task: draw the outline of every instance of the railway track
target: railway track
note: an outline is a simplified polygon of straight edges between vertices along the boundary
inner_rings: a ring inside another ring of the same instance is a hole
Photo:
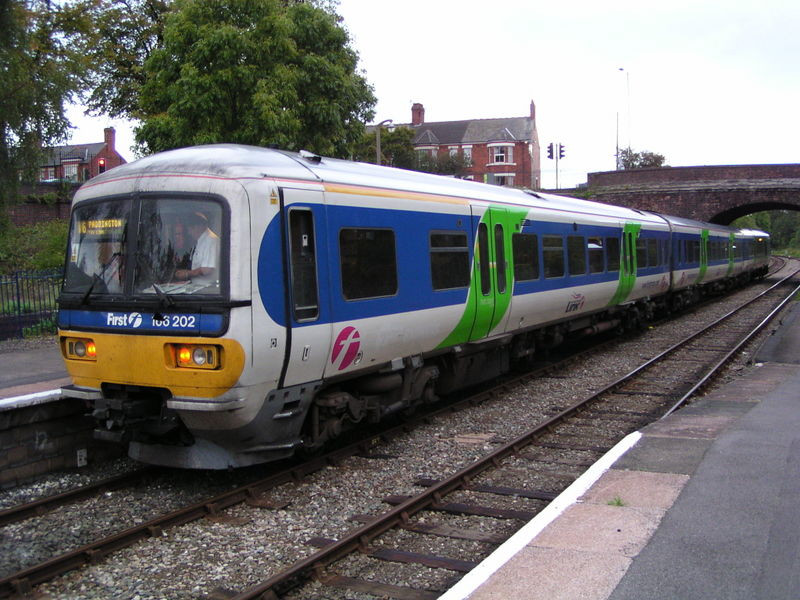
[[[675,410],[723,368],[739,349],[756,335],[800,289],[793,285],[788,295],[784,289],[795,273],[710,325],[686,338],[595,394],[582,400],[442,481],[417,481],[426,489],[412,497],[395,496],[384,499],[394,508],[374,517],[339,540],[311,540],[322,547],[319,551],[282,572],[231,598],[241,600],[282,597],[302,579],[312,579],[322,586],[347,589],[380,597],[435,599],[443,590],[418,589],[362,579],[337,572],[337,563],[356,552],[380,560],[411,563],[454,571],[469,570],[469,566],[447,557],[426,555],[385,546],[377,541],[388,531],[395,529],[459,538],[465,533],[430,524],[430,519],[419,519],[420,515],[450,513],[526,521],[536,515],[535,511],[507,509],[467,502],[449,501],[451,495],[468,492],[500,497],[509,496],[548,501],[555,497],[555,491],[507,487],[478,482],[490,474],[505,469],[515,469],[515,463],[558,462],[556,458],[542,458],[541,453],[546,450],[603,453],[621,439],[661,412],[665,415]],[[774,294],[780,294],[781,300],[766,318],[758,314],[746,328],[739,323],[730,327],[731,320],[765,302],[774,303]],[[593,430],[588,436],[581,432],[586,423],[602,416],[611,424],[600,440]],[[314,597],[320,590],[314,589],[308,597]]]
[[[476,484],[473,479],[485,468],[474,465],[460,471],[453,477],[461,483],[453,487],[452,478],[436,482],[421,478],[415,483],[428,486],[419,496],[386,498],[388,502],[397,504],[380,519],[354,515],[355,520],[370,521],[356,529],[356,548],[370,553],[374,560],[398,560],[461,572],[469,567],[469,561],[449,560],[444,557],[433,559],[419,552],[406,555],[401,551],[369,548],[369,544],[380,534],[398,526],[405,532],[423,531],[428,535],[458,539],[467,538],[482,544],[494,545],[511,533],[477,533],[466,528],[437,524],[412,522],[412,517],[424,510],[463,514],[471,512],[495,519],[516,521],[529,519],[536,511],[528,509],[487,507],[467,502],[445,502],[445,497],[454,493],[485,494],[514,499],[525,498],[539,504],[533,509],[540,509],[588,465],[614,443],[615,437],[639,428],[651,418],[655,410],[632,409],[618,406],[620,396],[630,402],[634,395],[623,390],[604,408],[595,408],[575,418],[570,427],[575,430],[587,429],[587,423],[602,421],[607,424],[620,424],[620,430],[608,431],[598,439],[581,441],[574,433],[555,441],[542,438],[521,458],[521,441],[517,439],[505,443],[481,463],[494,465],[513,455],[529,469],[531,464],[555,465],[557,470],[569,472],[566,476],[559,472],[548,489],[534,489],[508,485]],[[201,518],[220,514],[228,508],[245,502],[253,506],[270,509],[280,508],[264,494],[284,483],[298,480],[358,453],[379,461],[382,457],[375,447],[415,427],[411,422],[397,427],[301,464],[293,465],[268,477],[160,517],[21,571],[0,581],[0,596],[29,593],[35,585],[66,571],[88,563],[96,563],[117,549],[162,532],[168,528]],[[316,574],[316,579],[333,586],[344,586],[382,595],[403,594],[402,590],[381,587],[374,582],[361,583],[345,575],[333,575],[325,571],[325,567],[353,550],[347,537],[335,541],[319,538],[311,541],[323,549],[309,557],[307,566],[297,565],[278,581],[266,582],[236,597],[255,597],[292,587],[285,582]],[[569,414],[588,410],[570,406],[539,427],[537,437],[549,432]],[[490,390],[466,400],[465,405],[481,403],[498,394],[498,390]],[[503,384],[507,389],[541,372]],[[555,459],[545,454],[551,449],[561,455]],[[423,416],[423,420],[435,419],[436,414]],[[425,590],[411,590],[411,594],[421,593],[423,598]],[[453,411],[452,406],[441,411]]]

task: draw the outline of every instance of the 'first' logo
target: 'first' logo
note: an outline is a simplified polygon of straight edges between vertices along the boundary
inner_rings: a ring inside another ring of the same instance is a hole
[[[331,357],[331,363],[340,371],[356,363],[360,360],[360,335],[358,331],[355,327],[347,326],[339,333],[334,342]]]
[[[137,312],[126,314],[117,314],[110,312],[107,315],[106,325],[116,327],[127,327],[138,328],[142,323],[142,315]]]

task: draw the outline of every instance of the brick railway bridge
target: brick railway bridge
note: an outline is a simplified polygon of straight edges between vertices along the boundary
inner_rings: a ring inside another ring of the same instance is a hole
[[[668,167],[588,173],[589,198],[600,202],[662,213],[726,225],[741,216],[767,210],[800,210],[800,164]]]

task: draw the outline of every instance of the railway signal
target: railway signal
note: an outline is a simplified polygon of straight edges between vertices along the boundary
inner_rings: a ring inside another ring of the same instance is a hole
[[[549,159],[555,159],[556,163],[556,189],[559,189],[559,185],[558,181],[559,177],[559,168],[558,166],[559,160],[565,158],[565,145],[558,143],[550,143],[547,147]]]

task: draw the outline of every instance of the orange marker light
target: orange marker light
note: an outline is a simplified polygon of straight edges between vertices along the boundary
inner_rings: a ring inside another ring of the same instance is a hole
[[[178,359],[181,364],[189,364],[192,359],[192,353],[190,349],[186,347],[181,347],[178,352]]]
[[[86,354],[88,357],[95,358],[97,353],[96,350],[96,346],[94,342],[90,341],[86,344]]]

